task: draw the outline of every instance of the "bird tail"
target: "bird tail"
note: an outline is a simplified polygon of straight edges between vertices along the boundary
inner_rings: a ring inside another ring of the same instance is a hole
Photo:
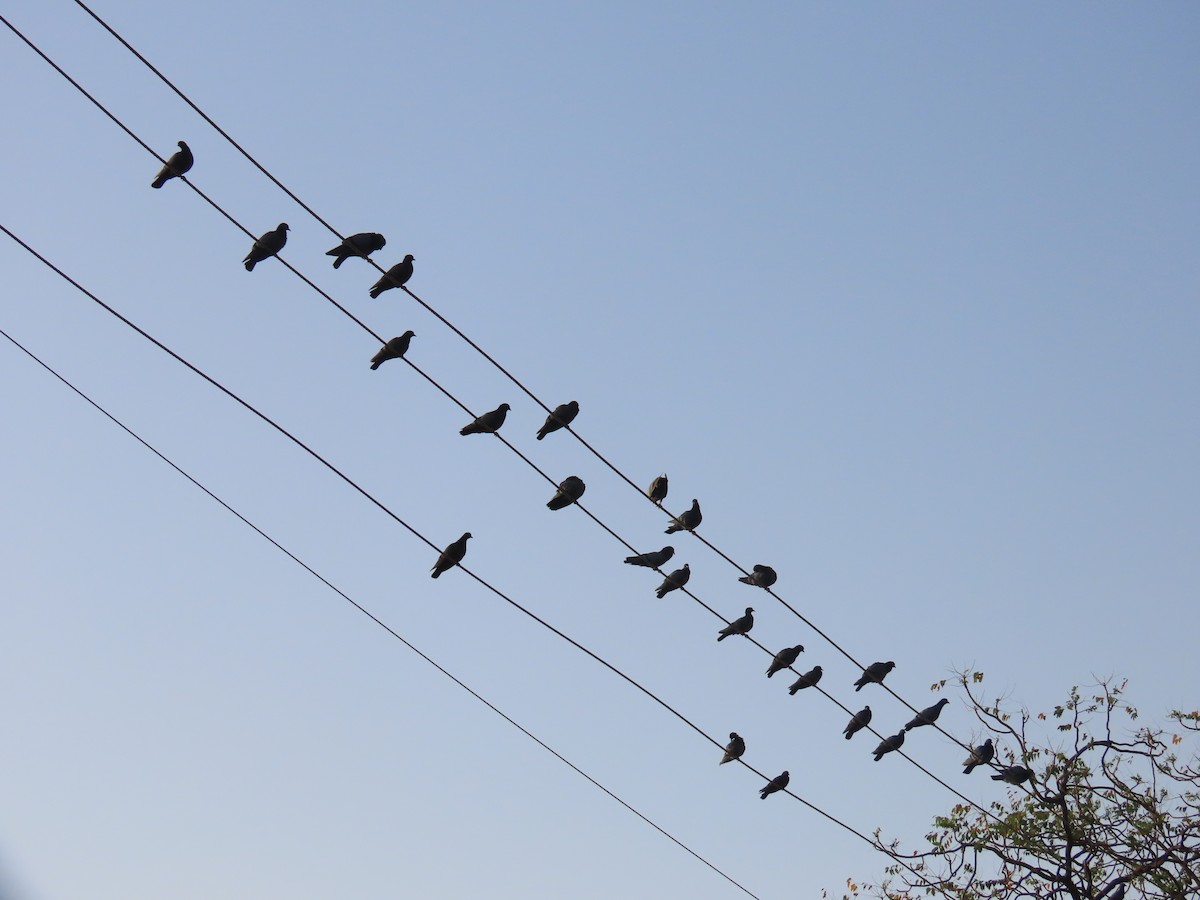
[[[152,188],[159,189],[163,186],[170,176],[163,173],[155,178],[151,185]]]
[[[724,638],[728,636],[728,635],[724,633],[720,633],[717,639],[718,642],[722,641]]]
[[[372,299],[376,299],[383,291],[382,287],[375,286],[370,289],[369,294]]]
[[[540,441],[543,440],[547,433],[544,429],[539,429],[537,434],[536,439]]]
[[[765,789],[760,792],[760,799],[765,800],[768,794],[768,793]]]
[[[348,257],[344,255],[338,255],[336,259],[334,260],[333,265],[335,269],[339,268],[341,265]],[[331,252],[326,255],[336,255]]]
[[[866,683],[860,683],[856,682],[855,691],[856,692],[860,691],[864,685]]]
[[[476,432],[472,425],[468,425],[463,427],[460,431],[460,435],[465,436]]]
[[[637,560],[640,559],[636,556],[632,556],[625,558],[624,563],[634,565],[638,565],[642,564]]]
[[[245,269],[248,271],[253,271],[256,263],[253,259],[245,259],[244,262]]]
[[[743,576],[739,577],[738,581],[749,585],[753,585],[753,579],[749,576]]]
[[[844,735],[846,740],[850,740],[853,736],[853,732],[848,732]]]
[[[656,590],[656,595],[658,599],[663,599],[667,591],[660,588],[660,589]]]
[[[441,572],[435,567],[431,574],[432,578],[436,579],[440,576]]]
[[[679,528],[674,525],[670,525],[665,531],[666,534],[671,534],[675,533],[680,530]]]
[[[777,670],[776,670],[772,668],[767,671],[767,677],[769,678],[773,677],[773,676]]]
[[[973,763],[965,766],[963,773],[965,775],[969,775],[973,770],[977,764]]]
[[[370,367],[372,371],[373,370],[377,370],[381,364],[382,361],[373,361]]]
[[[799,691],[801,687],[799,684],[793,684],[789,689],[789,694],[794,695]]]
[[[991,776],[991,780],[1004,780],[1004,775],[1002,774],[999,774]]]
[[[874,761],[879,762],[882,758],[884,754],[882,753],[877,753],[874,758]]]

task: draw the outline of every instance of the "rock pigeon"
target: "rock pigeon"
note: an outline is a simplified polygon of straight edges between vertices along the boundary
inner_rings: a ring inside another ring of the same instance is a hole
[[[789,772],[785,770],[779,775],[772,779],[765,787],[760,790],[760,798],[765,800],[768,795],[782,790],[786,788],[790,780]]]
[[[402,262],[390,268],[372,287],[369,292],[371,298],[378,298],[384,291],[402,286],[412,277],[414,256],[409,254],[404,257]]]
[[[289,227],[286,223],[282,223],[274,230],[266,233],[256,240],[250,251],[243,261],[246,271],[252,271],[257,263],[276,255],[286,244]]]
[[[465,555],[468,540],[473,536],[468,532],[462,535],[459,539],[449,545],[440,555],[432,571],[431,577],[436,579],[442,574],[461,562]]]
[[[685,563],[683,567],[674,571],[667,575],[663,582],[656,591],[656,596],[660,599],[664,598],[667,593],[680,588],[686,584],[690,577],[690,565]]]
[[[654,479],[647,491],[647,495],[652,501],[661,506],[668,493],[668,476],[664,473]]]
[[[903,730],[894,735],[883,739],[874,752],[874,760],[877,762],[881,760],[883,756],[898,749],[903,745],[905,738],[905,731]]]
[[[768,678],[772,677],[777,672],[787,668],[794,664],[799,656],[804,650],[803,645],[797,645],[793,647],[784,648],[776,654],[766,673]]]
[[[194,157],[187,144],[181,140],[178,144],[179,149],[168,158],[165,164],[152,182],[151,186],[156,189],[160,189],[170,178],[182,176],[192,168],[194,161]]]
[[[463,427],[460,431],[460,435],[481,434],[491,434],[497,432],[504,422],[507,413],[511,408],[509,404],[503,402],[499,407],[478,417],[471,423]]]
[[[698,501],[699,500],[693,499],[691,508],[678,516],[672,519],[671,525],[664,532],[670,534],[683,530],[692,531],[700,524],[702,517]]]
[[[724,764],[739,759],[744,753],[746,748],[744,740],[735,732],[730,733],[730,741],[719,764]]]
[[[416,334],[410,330],[402,335],[391,339],[372,357],[370,370],[377,370],[381,364],[389,360],[402,358],[407,351],[411,340]]]
[[[675,551],[672,546],[665,546],[662,550],[654,552],[649,552],[634,556],[627,557],[624,561],[627,564],[652,568],[660,568],[674,556]]]
[[[847,740],[850,740],[857,731],[865,727],[871,720],[872,716],[872,712],[869,706],[866,706],[857,713],[855,713],[843,732]]]
[[[752,574],[740,577],[738,580],[743,583],[764,588],[768,588],[776,582],[777,578],[777,574],[774,569],[766,565],[756,564],[753,568]]]
[[[970,774],[974,768],[980,765],[985,765],[990,762],[994,754],[994,746],[991,738],[988,738],[983,744],[973,749],[964,762],[964,774]]]
[[[877,662],[873,663],[864,670],[862,675],[855,683],[855,688],[856,692],[869,683],[882,683],[887,674],[895,667],[895,663],[891,661],[886,662]]]
[[[579,499],[585,491],[586,487],[583,481],[578,476],[570,475],[559,484],[557,492],[546,505],[550,510],[560,510],[570,505]]]
[[[372,253],[383,248],[386,244],[386,239],[381,233],[357,233],[346,238],[336,247],[328,251],[324,255],[336,257],[332,266],[336,269],[347,259],[353,256],[365,259]]]
[[[746,608],[744,615],[735,620],[719,631],[718,642],[722,641],[726,637],[736,635],[745,635],[752,629],[754,622],[752,608]]]
[[[817,665],[810,671],[800,676],[789,688],[789,693],[793,695],[803,689],[814,686],[818,683],[823,675],[823,670],[821,666]]]
[[[999,773],[991,776],[991,780],[998,780],[1014,785],[1019,785],[1032,778],[1034,773],[1029,769],[1023,766],[1010,766],[1001,769]]]
[[[569,425],[579,413],[579,405],[577,401],[573,400],[557,406],[549,416],[537,433],[537,440],[542,440],[548,434]]]
[[[911,720],[905,725],[904,730],[909,731],[915,728],[932,724],[936,722],[944,706],[950,702],[947,698],[943,698],[935,704],[921,711]]]

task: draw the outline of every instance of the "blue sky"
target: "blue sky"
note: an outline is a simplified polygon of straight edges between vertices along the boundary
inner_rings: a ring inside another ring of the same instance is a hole
[[[300,196],[343,232],[384,232],[383,266],[415,254],[414,289],[551,403],[579,400],[578,431],[639,483],[669,472],[672,509],[701,499],[706,537],[738,560],[779,569],[778,591],[859,658],[896,660],[889,683],[920,707],[955,666],[984,669],[993,692],[1040,710],[1096,676],[1125,675],[1146,717],[1196,705],[1200,423],[1196,417],[1198,297],[1200,14],[1192,4],[751,4],[357,4],[351,13],[309,3],[212,2],[165,13],[155,2],[96,2],[95,8]],[[443,679],[14,351],[0,345],[6,404],[3,558],[8,584],[0,663],[5,693],[0,870],[18,900],[246,897],[728,897],[740,894]],[[954,797],[901,759],[870,760],[874,738],[840,739],[846,715],[821,697],[790,697],[751,644],[713,641],[719,623],[678,593],[656,602],[657,576],[620,564],[627,551],[574,509],[548,513],[549,488],[496,440],[456,434],[468,418],[400,362],[368,371],[375,343],[276,263],[241,269],[250,242],[177,181],[153,192],[154,162],[5,29],[0,88],[10,124],[1,147],[4,224],[107,301],[307,440],[440,545],[471,530],[471,567],[622,668],[715,735],[742,732],[756,768],[792,771],[792,789],[855,827],[916,842]],[[100,311],[5,237],[3,327],[338,585],[522,723],[761,897],[805,896],[877,873],[886,860],[785,797],[758,800],[760,783],[607,672],[454,572],[431,582],[432,553],[301,453]],[[585,505],[642,550],[662,547],[664,521],[565,433],[532,440],[545,414],[400,291],[368,299],[376,272],[357,260],[333,272],[323,252],[336,243],[70,1],[10,5],[3,13],[164,155],[183,137],[197,154],[193,180],[257,234],[290,223],[286,258],[385,336],[415,330],[410,358],[478,412],[511,402],[504,434],[551,474],[585,479]],[[774,648],[801,642],[843,703],[870,702],[884,734],[909,718],[892,697],[849,688],[857,673],[816,635],[691,538],[674,538],[696,594],[730,617],[753,604],[759,640]],[[937,733],[917,733],[904,748],[978,802],[1000,796],[993,782],[960,776],[961,750]],[[956,701],[942,721],[966,740],[972,723]]]

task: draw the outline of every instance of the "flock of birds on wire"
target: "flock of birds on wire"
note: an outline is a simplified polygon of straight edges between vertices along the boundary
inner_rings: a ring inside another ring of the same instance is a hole
[[[368,232],[351,235],[325,254],[334,258],[334,269],[351,257],[367,258],[387,244],[382,234]],[[948,700],[944,698],[916,714],[899,732],[882,740],[873,752],[876,762],[903,745],[907,731],[936,722]],[[288,224],[284,223],[260,236],[242,262],[252,272],[256,265],[280,253],[287,241]],[[409,254],[391,268],[368,290],[371,298],[378,298],[384,291],[404,286],[413,274],[414,255]],[[182,176],[191,169],[195,159],[186,142],[178,141],[178,150],[169,158],[150,186],[160,188],[171,178]],[[461,435],[497,433],[504,423],[511,405],[503,403],[495,409],[482,414],[459,430]],[[582,479],[571,474],[559,484],[555,494],[546,505],[550,510],[561,510],[575,503],[587,489]],[[435,579],[463,561],[471,535],[468,531],[441,552],[430,575]],[[579,413],[579,404],[574,400],[556,407],[536,434],[537,441],[570,424]],[[410,330],[386,342],[370,361],[374,371],[384,362],[404,356],[415,333]],[[699,503],[695,498],[690,508],[672,519],[664,533],[691,532],[703,521]],[[626,557],[625,563],[658,570],[674,556],[674,548],[668,545],[659,550]],[[854,683],[856,693],[870,683],[880,684],[896,665],[892,660],[869,664]],[[753,608],[747,607],[744,614],[719,630],[717,640],[748,634],[754,625]],[[995,752],[991,738],[973,749],[964,761],[964,774],[969,774],[978,766],[990,763]],[[769,565],[755,564],[751,574],[738,578],[742,583],[767,589],[777,581],[777,573]],[[778,651],[766,672],[768,678],[793,665],[804,650],[801,644]],[[660,599],[688,583],[691,568],[686,564],[667,575],[655,594]],[[1018,786],[1033,777],[1032,771],[1021,765],[1003,767],[991,778]],[[843,732],[847,741],[872,721],[872,711],[868,705],[853,715]],[[739,759],[746,750],[745,740],[732,731],[720,765]],[[824,673],[818,664],[791,684],[789,694],[817,685]],[[666,474],[656,477],[645,493],[661,508],[669,487]],[[791,777],[786,769],[760,789],[761,799],[786,788]]]

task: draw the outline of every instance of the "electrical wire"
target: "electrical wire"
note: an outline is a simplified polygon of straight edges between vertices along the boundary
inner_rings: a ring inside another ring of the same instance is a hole
[[[97,305],[299,447],[353,488],[432,550],[438,551],[437,545],[309,446],[242,397],[190,362],[126,317],[79,283],[15,234],[1,222],[0,230],[45,266]],[[457,565],[466,575],[482,587],[599,663],[668,712],[716,748],[723,749],[724,745],[673,706],[616,666],[521,604],[461,563]],[[919,877],[919,873],[901,856],[796,793],[788,787],[782,791],[825,819],[857,837]],[[739,763],[762,779],[771,778],[740,758]]]
[[[239,152],[250,163],[315,220],[341,241],[345,237],[263,165],[124,37],[81,0],[72,0],[76,4],[155,75],[174,93]],[[408,287],[400,286],[410,297],[470,346],[549,415],[553,409],[481,346]],[[766,592],[860,670],[867,668],[839,643],[779,594],[770,588],[765,588]],[[649,500],[644,490],[574,429],[567,425],[566,429],[598,460],[645,499]],[[696,532],[691,532],[696,539],[744,575],[751,573],[718,547]],[[914,714],[921,711],[889,686],[881,682],[880,686]],[[971,745],[960,740],[935,722],[932,726],[963,749],[972,750]],[[344,313],[358,321],[352,314],[322,291],[321,293]],[[365,260],[381,273],[386,271],[368,256]]]
[[[165,162],[153,149],[106,107],[6,19],[0,15],[0,20],[57,72],[161,164]],[[80,2],[76,1],[164,81],[257,167],[324,226],[340,237],[337,232],[267,171],[118,34]],[[405,286],[401,288],[487,359],[547,411],[548,407],[471,339]],[[278,254],[277,259],[290,271],[379,342],[383,343],[383,338]],[[898,755],[967,804],[993,818],[997,818],[993,812],[972,800],[902,750],[897,750]],[[183,176],[183,181],[213,208],[251,239],[254,234],[190,180]],[[498,432],[495,437],[553,487],[557,482]],[[422,377],[474,419],[475,413],[421,369],[405,357],[406,362]],[[860,668],[860,664],[822,631],[768,588],[769,593]],[[600,527],[632,553],[638,552],[633,546],[577,501],[577,506]],[[570,431],[595,455],[644,497],[642,490],[568,426],[566,430]],[[726,625],[730,622],[687,587],[680,590]],[[852,717],[854,712],[818,685],[814,689]],[[694,536],[745,574],[734,561],[700,535],[693,532]],[[914,712],[918,710],[885,684],[880,683],[882,687]],[[970,753],[971,748],[934,723],[934,727]],[[772,659],[775,654],[765,646],[747,635],[747,639]],[[864,729],[882,741],[886,736],[869,725]],[[379,270],[383,271],[373,259],[368,261]]]
[[[343,591],[159,450],[68,379],[0,327],[0,334],[31,359],[184,478],[291,560],[452,682],[593,785],[727,881],[755,900],[760,898],[721,869],[619,796],[476,691]]]

